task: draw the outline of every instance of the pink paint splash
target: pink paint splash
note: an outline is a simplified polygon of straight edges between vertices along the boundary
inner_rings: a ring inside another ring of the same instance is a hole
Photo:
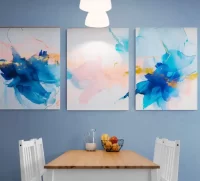
[[[40,50],[44,50],[50,52],[56,52],[56,48],[51,46],[50,48],[45,42],[30,35],[24,34],[23,33],[22,39],[15,41],[17,40],[12,40],[12,38],[8,38],[10,42],[8,43],[1,41],[0,44],[0,57],[1,59],[12,60],[12,56],[11,47],[12,45],[17,51],[22,56],[28,59],[29,58],[33,55],[38,55],[38,52],[40,52]],[[26,30],[24,30],[20,33],[22,33]],[[8,32],[8,37],[9,37],[9,33]]]
[[[84,85],[85,82],[87,82],[87,85],[85,85],[83,93],[80,95],[79,99],[80,103],[85,104],[87,104],[90,99],[99,92],[103,90],[106,85],[107,81],[105,76],[103,72],[101,59],[99,58],[98,57],[96,61],[88,62],[85,63],[77,68],[78,69],[73,70],[73,74],[76,78],[76,79],[79,84],[80,85]]]
[[[10,44],[3,42],[0,41],[0,59],[3,59],[11,61],[13,57],[12,56],[11,48],[11,44]]]
[[[75,83],[80,86],[79,87],[83,89],[83,91],[80,96],[78,101],[82,104],[87,104],[92,97],[96,95],[103,90],[104,90],[115,85],[120,85],[123,87],[127,86],[128,82],[128,76],[124,74],[127,70],[127,66],[121,66],[115,67],[113,66],[106,69],[102,67],[102,61],[100,57],[99,56],[96,60],[92,61],[86,62],[73,70],[72,72],[74,79],[72,80],[77,82]]]

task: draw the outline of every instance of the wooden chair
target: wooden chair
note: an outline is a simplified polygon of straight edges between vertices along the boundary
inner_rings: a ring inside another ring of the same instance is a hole
[[[21,180],[24,181],[39,181],[38,166],[37,157],[37,153],[35,144],[34,140],[27,141],[21,140],[19,142],[19,148],[20,160],[21,176]]]
[[[155,148],[154,155],[154,162],[159,165],[160,165],[160,170],[157,170],[157,180],[160,181],[178,181],[179,160],[180,152],[180,141],[176,140],[177,141],[170,141],[167,139],[162,139],[156,138]]]

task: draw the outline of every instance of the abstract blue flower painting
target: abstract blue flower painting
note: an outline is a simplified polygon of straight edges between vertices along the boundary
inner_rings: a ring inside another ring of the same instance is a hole
[[[138,28],[136,31],[136,84],[135,88],[136,104],[136,110],[197,110],[197,79],[198,75],[197,68],[197,28]]]
[[[0,28],[0,109],[60,109],[60,28]]]

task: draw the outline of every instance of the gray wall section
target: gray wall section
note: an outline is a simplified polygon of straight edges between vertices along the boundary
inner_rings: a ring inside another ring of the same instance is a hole
[[[113,0],[113,9],[109,12],[111,27],[130,28],[130,111],[74,111],[70,112],[66,110],[66,81],[65,77],[66,63],[66,28],[84,27],[85,13],[78,9],[79,0],[5,0],[0,0],[0,26],[57,26],[61,28],[61,111],[0,111],[0,136],[1,140],[0,155],[0,181],[20,181],[19,155],[18,150],[18,140],[43,137],[44,141],[44,147],[47,162],[69,149],[83,149],[83,134],[91,128],[97,128],[97,135],[99,136],[103,133],[107,133],[118,136],[125,139],[124,149],[131,149],[151,159],[153,158],[154,143],[156,136],[165,137],[171,139],[181,139],[181,151],[179,175],[179,181],[199,181],[200,157],[200,146],[199,142],[200,134],[200,111],[135,111],[134,106],[134,97],[133,93],[134,85],[134,63],[135,59],[134,40],[134,33],[133,29],[136,27],[200,27],[200,15],[199,10],[200,4],[199,0],[118,0]],[[100,143],[97,147],[101,148]]]

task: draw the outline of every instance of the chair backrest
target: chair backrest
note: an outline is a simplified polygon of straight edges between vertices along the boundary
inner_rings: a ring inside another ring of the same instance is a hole
[[[164,159],[163,161],[164,146],[164,140],[162,139],[156,138],[155,144],[154,155],[154,159],[153,161],[160,166],[160,169],[157,170],[157,177],[159,181],[160,181],[160,178],[163,166],[162,167],[163,163]]]
[[[180,141],[176,140],[177,141],[170,141],[166,139],[164,139],[164,152],[163,156],[164,162],[162,166],[163,166],[162,172],[161,175],[161,179],[164,181],[178,181],[178,175],[179,165],[180,147]]]
[[[43,146],[43,142],[42,138],[38,138],[40,139],[35,139],[35,141],[37,153],[38,169],[39,167],[40,178],[44,175],[45,169],[44,170],[45,161],[44,150]]]
[[[39,181],[38,169],[37,158],[36,148],[34,140],[27,141],[21,140],[19,142],[19,148],[20,160],[21,176],[21,180],[24,181]]]
[[[179,160],[180,152],[180,141],[176,140],[177,141],[170,141],[167,139],[161,139],[157,138],[156,141],[155,151],[154,156],[154,162],[160,165],[160,171],[158,171],[158,179],[161,181],[178,181]]]

